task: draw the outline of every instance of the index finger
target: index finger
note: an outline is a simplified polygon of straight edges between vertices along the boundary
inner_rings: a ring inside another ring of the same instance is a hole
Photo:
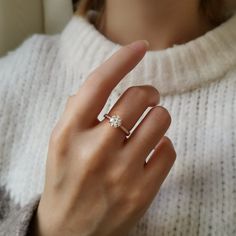
[[[97,68],[90,74],[88,78],[81,87],[79,91],[76,95],[77,105],[77,109],[79,113],[79,118],[83,124],[83,127],[88,126],[94,123],[105,104],[109,96],[114,88],[121,80],[126,75],[139,63],[144,56],[147,50],[148,46],[148,42],[144,40],[140,40],[132,43],[121,48],[101,65]]]

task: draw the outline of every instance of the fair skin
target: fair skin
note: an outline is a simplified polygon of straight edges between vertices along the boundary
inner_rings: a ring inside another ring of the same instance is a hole
[[[144,214],[159,191],[174,163],[176,158],[176,153],[171,141],[165,134],[171,123],[171,116],[165,108],[158,105],[160,98],[159,93],[155,87],[144,85],[131,87],[124,92],[108,114],[119,114],[122,118],[127,129],[131,130],[146,109],[151,106],[151,109],[128,139],[121,129],[110,127],[106,118],[100,122],[97,118],[113,89],[143,58],[147,50],[152,48],[163,49],[174,43],[187,41],[208,30],[208,25],[198,25],[201,21],[194,12],[194,0],[190,4],[185,1],[164,1],[175,5],[167,9],[168,4],[161,1],[149,1],[152,7],[140,0],[133,3],[132,19],[127,20],[129,7],[128,1],[110,1],[108,5],[109,11],[113,12],[114,19],[110,19],[105,31],[112,37],[119,36],[119,30],[123,29],[126,33],[117,39],[122,45],[140,38],[146,38],[152,43],[149,48],[144,41],[138,41],[123,47],[90,74],[85,82],[74,96],[69,97],[63,113],[57,124],[52,131],[49,144],[46,171],[46,179],[44,189],[36,212],[30,226],[29,236],[125,236]],[[173,19],[164,20],[164,16],[175,9],[181,10],[181,6],[185,7],[181,12],[180,17],[174,13]],[[155,2],[160,4],[158,12],[159,19],[155,16],[153,11]],[[146,164],[146,157],[154,149],[150,159]],[[159,22],[155,27],[155,32],[152,24]],[[123,13],[121,13],[121,2],[123,6]],[[117,14],[112,7],[116,6]],[[109,13],[106,17],[113,17]],[[117,17],[123,20],[117,21]]]
[[[68,99],[63,115],[53,130],[50,140],[46,170],[46,182],[34,220],[32,224],[31,235],[38,236],[117,236],[126,235],[131,228],[143,215],[156,195],[174,163],[176,157],[176,153],[170,139],[164,136],[171,123],[170,113],[164,108],[158,105],[160,97],[158,92],[154,87],[147,85],[132,87],[125,91],[109,113],[118,114],[125,120],[124,125],[130,130],[148,107],[153,107],[128,139],[122,130],[113,128],[109,126],[106,119],[100,122],[97,118],[114,87],[135,67],[145,54],[147,47],[143,41],[137,41],[132,46],[128,45],[122,48],[103,64],[91,73],[89,77],[76,94]],[[155,147],[155,151],[146,165],[145,159],[148,155]]]
[[[202,35],[213,28],[214,28],[206,18],[200,13],[202,12],[198,10],[199,0],[183,0],[179,1],[173,0],[149,0],[148,2],[145,0],[108,0],[105,5],[105,10],[100,23],[99,30],[108,38],[114,42],[124,45],[143,38],[149,41],[150,45],[149,50],[162,50],[171,47],[175,44],[182,44],[194,39]]]

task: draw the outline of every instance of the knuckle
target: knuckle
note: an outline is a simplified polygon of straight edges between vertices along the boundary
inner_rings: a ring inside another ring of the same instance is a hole
[[[59,133],[60,137],[64,139],[68,138],[71,133],[73,129],[73,125],[71,121],[66,121],[62,123],[59,129]]]
[[[66,153],[68,149],[67,144],[69,132],[68,131],[69,129],[70,128],[65,125],[61,126],[58,125],[60,124],[57,124],[52,131],[50,139],[50,143],[54,148],[56,152],[60,155],[64,155]]]
[[[150,99],[148,95],[147,90],[142,86],[131,86],[133,87],[129,87],[127,92],[128,92],[130,96],[132,96],[141,101],[143,101],[147,103],[148,103]]]
[[[130,97],[131,95],[132,99],[134,97],[143,103],[150,106],[154,106],[158,104],[159,102],[160,97],[159,92],[156,88],[150,85],[143,85],[141,86],[133,86],[128,88],[127,91]]]
[[[157,106],[153,108],[153,111],[157,117],[161,117],[162,120],[170,125],[172,121],[171,115],[170,114],[168,110],[162,106]]]
[[[177,154],[174,147],[172,142],[170,138],[166,136],[164,136],[163,139],[164,145],[166,145],[168,149],[170,154],[169,153],[170,158],[171,158],[175,161],[177,157]]]
[[[80,176],[85,178],[85,179],[90,177],[95,178],[93,177],[97,176],[104,171],[103,166],[104,168],[104,162],[101,161],[99,157],[98,159],[98,153],[95,151],[89,151],[87,154],[86,150],[86,146],[85,149],[79,150],[76,153],[76,160],[79,164],[81,171]]]
[[[92,144],[93,148],[92,149],[89,142],[88,144],[83,146],[80,151],[79,156],[81,163],[85,163],[84,164],[89,171],[90,169],[92,173],[94,171],[92,170],[97,170],[101,168],[101,171],[104,170],[104,164],[110,154],[108,150],[105,154],[104,155],[104,150],[107,150],[107,149],[104,145],[106,144],[104,144],[99,141],[99,142],[93,145]]]
[[[112,188],[118,184],[122,182],[121,179],[124,173],[123,169],[121,168],[116,168],[115,170],[113,169],[111,173],[109,173],[108,177],[106,183],[107,181],[107,187],[111,187]]]
[[[147,90],[148,94],[152,94],[152,96],[150,96],[151,100],[150,103],[152,103],[154,105],[158,104],[160,100],[160,94],[158,90],[158,89],[153,86],[149,85],[145,85],[145,86]]]

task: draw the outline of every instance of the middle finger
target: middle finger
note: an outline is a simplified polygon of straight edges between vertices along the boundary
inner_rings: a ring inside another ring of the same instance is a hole
[[[140,159],[142,164],[143,165],[146,158],[150,153],[156,146],[164,135],[170,126],[171,122],[171,116],[167,109],[161,106],[154,106],[148,113],[133,132],[130,137],[126,140],[125,147],[128,153],[132,153],[136,161],[138,155]]]

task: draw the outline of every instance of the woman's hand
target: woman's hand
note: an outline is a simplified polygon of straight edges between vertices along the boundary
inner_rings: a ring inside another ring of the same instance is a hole
[[[33,225],[34,235],[45,236],[124,236],[146,211],[167,175],[175,160],[176,154],[171,141],[164,135],[171,123],[171,117],[166,109],[157,105],[159,101],[159,93],[153,86],[134,86],[125,91],[108,114],[118,114],[123,120],[123,125],[130,130],[149,106],[153,107],[128,139],[120,128],[114,128],[109,125],[109,121],[105,119],[100,122],[97,118],[112,91],[122,78],[136,66],[145,54],[147,47],[144,41],[138,41],[130,45],[123,47],[99,67],[91,73],[76,95],[69,97],[63,115],[55,127],[50,138],[46,171],[46,179],[44,188]],[[148,155],[156,147],[148,164],[144,161]]]

